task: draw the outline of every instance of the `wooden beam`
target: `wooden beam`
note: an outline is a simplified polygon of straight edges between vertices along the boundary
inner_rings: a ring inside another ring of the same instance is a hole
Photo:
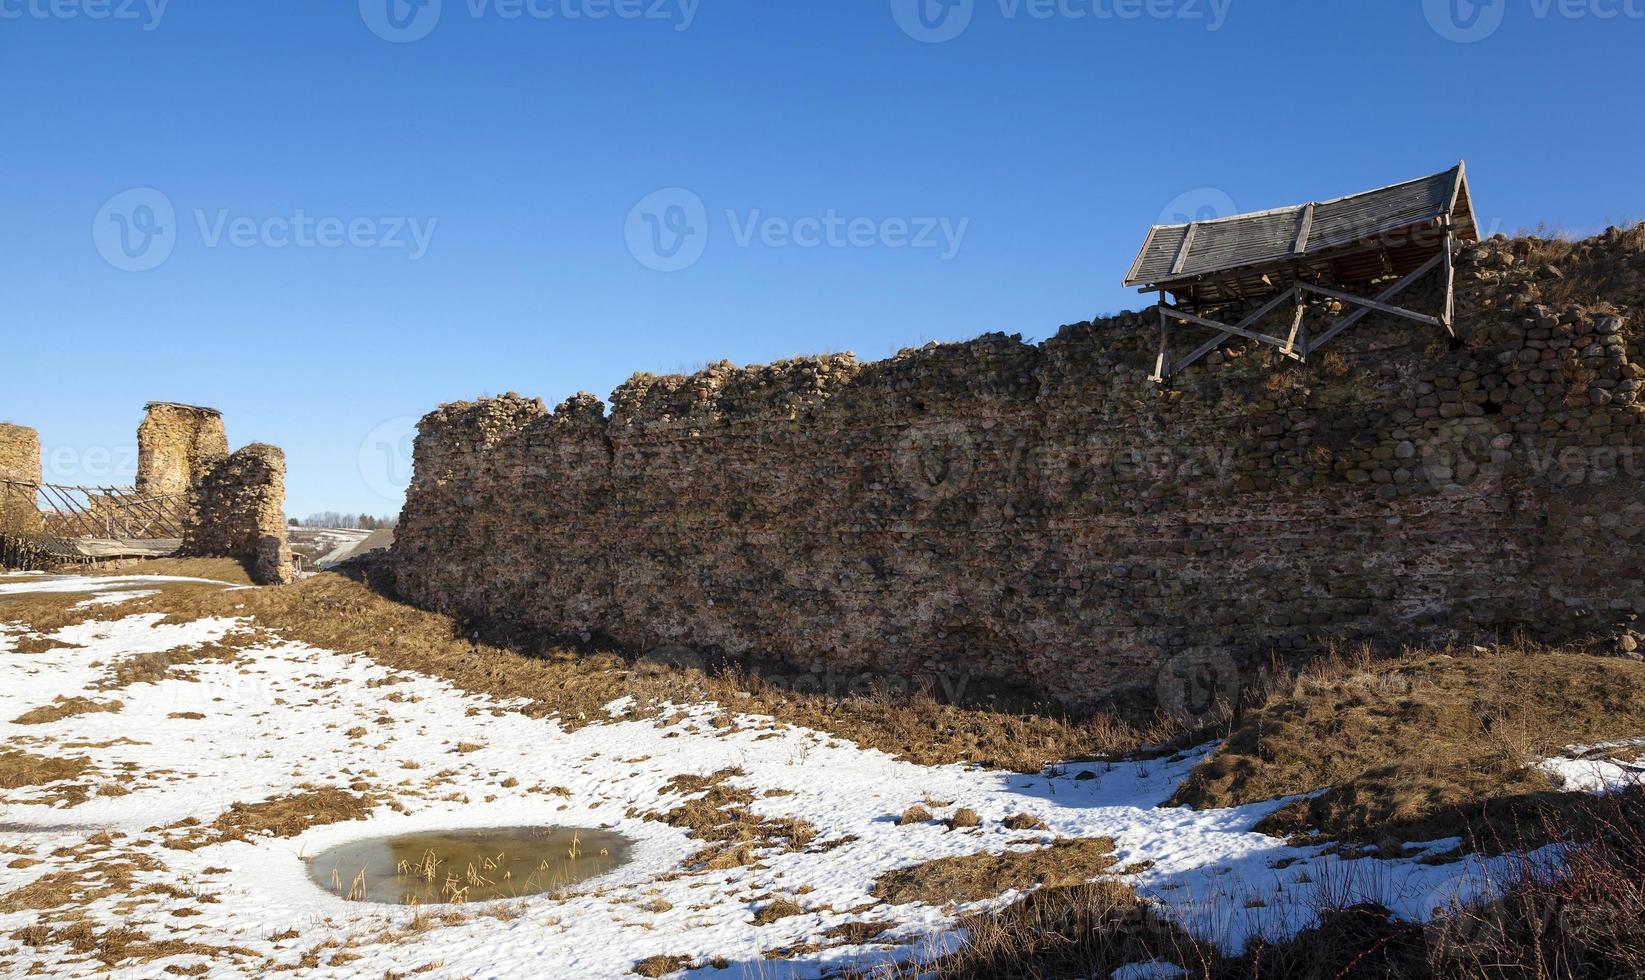
[[[1171,368],[1171,375],[1176,374],[1228,341],[1235,333],[1224,331],[1214,338],[1206,342]],[[1281,293],[1239,322],[1238,327],[1245,328],[1252,326],[1280,305],[1288,298],[1289,294]]]
[[[1158,349],[1154,374],[1151,380],[1162,383],[1168,376],[1168,323],[1166,312],[1165,292],[1161,290],[1159,294],[1160,325]]]
[[[1164,308],[1166,314],[1176,319],[1243,337],[1278,348],[1285,348],[1286,341],[1275,336],[1197,316],[1179,310]]]
[[[1356,304],[1376,311],[1436,326],[1445,325],[1436,317],[1419,313],[1373,299],[1370,299],[1308,283],[1300,283],[1301,288],[1344,302]]]
[[[1172,267],[1170,274],[1175,275],[1180,274],[1186,265],[1197,230],[1198,222],[1191,222],[1187,228],[1184,239]]]
[[[1339,334],[1372,312],[1370,307],[1361,307],[1344,317],[1319,336],[1310,342],[1307,352],[1312,353]],[[1397,295],[1438,266],[1442,260],[1442,256],[1435,256],[1423,265],[1375,297],[1377,302],[1385,302]]]
[[[1306,336],[1303,332],[1303,323],[1306,308],[1303,299],[1303,293],[1300,287],[1294,287],[1292,292],[1296,305],[1293,323],[1283,352],[1289,356],[1295,351],[1300,335],[1302,348],[1305,355],[1307,350]]]
[[[1454,236],[1447,221],[1443,256],[1444,265],[1445,303],[1442,324],[1450,336],[1454,338],[1456,334],[1454,327],[1455,303],[1455,291]]]
[[[1292,257],[1300,256],[1306,251],[1313,221],[1315,210],[1315,203],[1310,203],[1304,208],[1298,233],[1291,249]]]

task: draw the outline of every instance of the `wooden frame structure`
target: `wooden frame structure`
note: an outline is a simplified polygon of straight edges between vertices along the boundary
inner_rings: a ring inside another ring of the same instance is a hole
[[[170,554],[180,546],[186,494],[144,496],[131,487],[81,487],[0,479],[0,496],[14,502],[21,496],[38,514],[38,529],[21,535],[38,551],[63,558],[87,559]]]
[[[1479,240],[1464,166],[1446,172],[1341,199],[1181,225],[1153,227],[1124,283],[1159,295],[1160,335],[1153,379],[1162,383],[1237,336],[1272,347],[1299,363],[1370,313],[1382,313],[1445,329],[1454,338],[1455,252],[1461,242]],[[1436,315],[1418,312],[1391,302],[1412,284],[1441,268],[1445,293],[1443,309]],[[1305,320],[1309,294],[1357,307],[1310,338]],[[1179,360],[1171,361],[1172,323],[1210,329],[1216,335]],[[1293,309],[1289,329],[1282,337],[1256,329],[1259,322],[1289,301]],[[1217,318],[1227,310],[1261,300],[1261,305],[1235,322]],[[1380,287],[1372,297],[1347,290]]]

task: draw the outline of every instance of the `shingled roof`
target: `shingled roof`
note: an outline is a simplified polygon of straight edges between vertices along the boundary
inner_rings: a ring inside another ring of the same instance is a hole
[[[1270,295],[1287,288],[1299,277],[1311,282],[1356,286],[1417,269],[1442,249],[1446,223],[1465,242],[1479,239],[1463,163],[1445,172],[1343,198],[1185,224],[1153,226],[1123,285],[1170,292],[1187,305],[1203,307],[1255,296]]]

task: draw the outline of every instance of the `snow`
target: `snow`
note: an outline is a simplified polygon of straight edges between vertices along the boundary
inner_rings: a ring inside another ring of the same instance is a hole
[[[1645,740],[1628,740],[1567,748],[1562,756],[1543,760],[1538,765],[1554,777],[1557,784],[1570,791],[1604,794],[1616,792],[1645,782]]]
[[[1114,971],[1111,975],[1112,980],[1169,980],[1187,975],[1187,971],[1181,966],[1163,961],[1156,960],[1143,963],[1129,964]]]
[[[115,848],[156,857],[167,870],[139,875],[140,882],[184,883],[219,897],[213,905],[151,893],[124,916],[115,907],[132,896],[117,894],[84,905],[93,918],[211,945],[249,947],[268,961],[213,959],[211,976],[259,976],[334,939],[360,958],[318,974],[369,978],[439,962],[427,976],[616,977],[649,955],[725,958],[726,969],[699,968],[696,977],[805,977],[878,957],[927,955],[958,943],[957,915],[1010,902],[1014,894],[972,907],[885,906],[869,893],[875,878],[888,870],[945,856],[1043,845],[1058,837],[1113,837],[1118,867],[1144,866],[1127,879],[1186,927],[1234,951],[1255,934],[1279,938],[1312,924],[1319,903],[1363,896],[1414,920],[1484,889],[1506,861],[1471,857],[1449,864],[1348,859],[1251,832],[1256,822],[1288,801],[1204,812],[1161,807],[1209,747],[1166,761],[1071,764],[1028,776],[962,765],[920,766],[822,733],[739,714],[730,730],[711,725],[720,705],[678,705],[661,720],[626,720],[630,697],[606,705],[607,719],[574,731],[509,710],[510,703],[464,693],[439,679],[387,669],[366,657],[281,641],[244,650],[236,663],[192,663],[193,679],[136,685],[114,692],[88,691],[119,658],[218,640],[247,624],[223,618],[168,625],[156,614],[122,616],[110,592],[164,580],[0,576],[0,591],[102,592],[110,619],[62,629],[54,638],[79,645],[16,655],[0,631],[0,720],[65,696],[123,701],[123,709],[26,727],[0,721],[7,743],[37,753],[87,756],[97,765],[94,783],[119,782],[130,794],[92,797],[77,807],[50,806],[51,786],[0,793],[0,845],[25,845],[42,864],[0,870],[0,895],[73,862],[50,854],[103,830],[125,833]],[[411,918],[413,910],[347,903],[310,883],[303,858],[347,841],[417,831],[520,825],[601,826],[634,840],[633,861],[561,898],[539,897],[512,904],[518,915],[499,919],[469,905],[470,919],[383,942],[372,937]],[[703,846],[683,831],[642,817],[680,802],[662,789],[677,774],[710,774],[732,766],[747,773],[731,782],[753,790],[760,817],[801,817],[835,847],[764,856],[756,866],[680,875],[682,859]],[[234,802],[254,802],[314,786],[345,787],[359,779],[396,798],[407,812],[381,807],[367,820],[313,828],[297,837],[216,844],[193,851],[165,849],[152,829],[194,817],[208,824]],[[837,947],[787,961],[763,959],[765,951],[816,940],[830,926],[869,919],[890,921],[902,947]],[[895,815],[931,798],[977,811],[982,829],[950,832],[938,822],[899,828]],[[792,896],[805,913],[756,927],[752,912],[772,896]],[[111,970],[112,977],[150,977],[203,960],[185,956]],[[1008,832],[1000,821],[1018,812],[1040,817],[1046,832]],[[48,976],[100,973],[99,963],[47,964]],[[32,923],[35,913],[0,914],[0,937]],[[1166,964],[1137,964],[1126,977],[1169,976]],[[1421,853],[1445,853],[1456,842],[1435,842]],[[289,926],[299,937],[275,941]]]

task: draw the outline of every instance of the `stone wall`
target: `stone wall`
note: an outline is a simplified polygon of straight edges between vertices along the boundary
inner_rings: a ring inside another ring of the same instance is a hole
[[[203,477],[209,468],[230,452],[221,413],[214,409],[170,403],[156,402],[146,405],[144,418],[138,429],[138,469],[136,484],[138,492],[146,496],[184,494]]]
[[[246,563],[253,580],[260,584],[282,584],[293,580],[294,574],[286,521],[283,513],[285,461],[283,452],[274,446],[254,443],[230,455],[209,462],[189,495],[190,505],[183,526],[181,555],[231,557]]]
[[[36,485],[42,480],[41,453],[38,433],[32,428],[0,422],[0,481],[13,481]],[[0,483],[0,535],[27,535],[39,533],[40,518],[34,502],[35,492],[27,488]]]
[[[1333,642],[1440,643],[1524,631],[1549,640],[1603,634],[1645,611],[1645,409],[1640,403],[1639,313],[1645,306],[1645,234],[1635,230],[1576,244],[1500,239],[1466,249],[1459,262],[1459,342],[1412,322],[1369,317],[1301,367],[1242,343],[1193,366],[1164,390],[1149,382],[1158,319],[1138,313],[1067,326],[1039,346],[997,334],[863,364],[846,354],[744,368],[720,364],[691,377],[638,375],[612,394],[610,410],[583,394],[553,410],[517,395],[445,406],[423,419],[393,558],[400,593],[430,609],[569,635],[596,635],[641,649],[681,645],[815,671],[1003,679],[1079,706],[1152,704],[1164,665],[1214,655],[1251,669],[1273,657],[1309,657]],[[1405,295],[1415,309],[1438,309],[1437,286]]]

